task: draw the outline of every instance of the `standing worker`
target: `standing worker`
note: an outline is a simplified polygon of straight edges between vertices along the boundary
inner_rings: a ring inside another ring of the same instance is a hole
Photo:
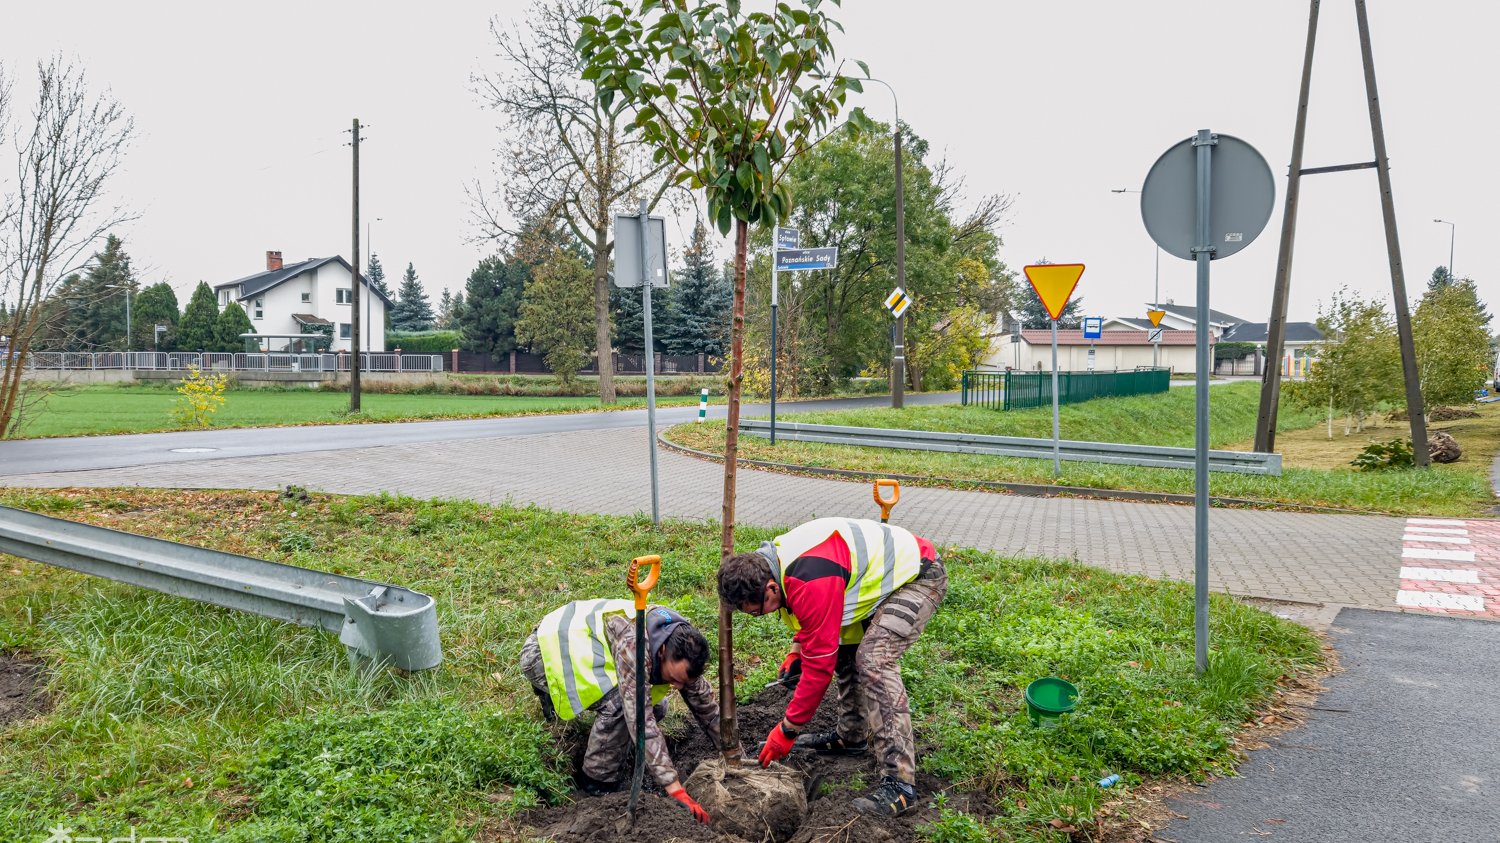
[[[763,766],[787,756],[794,744],[825,754],[856,755],[865,753],[872,732],[877,761],[884,777],[879,788],[851,802],[860,812],[897,817],[915,805],[915,748],[908,697],[900,672],[900,657],[920,635],[947,591],[947,574],[932,543],[900,527],[865,519],[821,518],[802,525],[751,552],[732,555],[720,566],[718,588],[722,601],[756,617],[777,611],[796,635],[780,673],[783,684],[797,683],[783,719],[772,727],[759,757]],[[797,737],[812,719],[834,673],[837,677],[838,722],[835,731]]]
[[[523,645],[520,655],[521,671],[531,683],[547,720],[573,720],[588,709],[597,712],[579,774],[580,786],[592,796],[620,790],[636,739],[636,725],[631,703],[636,693],[634,605],[630,600],[599,600],[569,602],[545,616]],[[646,610],[648,706],[645,716],[645,757],[654,777],[667,794],[689,808],[700,822],[710,822],[709,814],[683,789],[658,725],[666,713],[666,696],[673,690],[679,691],[695,719],[717,747],[722,747],[719,707],[710,684],[702,676],[710,651],[705,637],[685,617],[666,607],[651,605]]]

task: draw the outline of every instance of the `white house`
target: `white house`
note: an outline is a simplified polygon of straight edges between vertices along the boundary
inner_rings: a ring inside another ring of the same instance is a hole
[[[281,251],[266,251],[266,270],[215,287],[220,308],[233,301],[243,307],[257,333],[271,337],[284,337],[332,329],[332,351],[350,351],[352,339],[352,266],[340,256],[309,259],[284,266]],[[394,303],[361,275],[361,344],[365,350],[385,351],[385,313]],[[273,341],[269,350],[281,350],[286,344]]]
[[[1089,350],[1094,349],[1094,371],[1130,370],[1153,365],[1153,350],[1146,329],[1110,330],[1108,324],[1100,339],[1086,339],[1080,329],[1063,329],[1058,331],[1058,369],[1066,371],[1083,371],[1089,369]],[[1051,370],[1051,329],[1023,329],[1016,333],[1003,333],[994,337],[983,364],[985,368],[1003,369],[1008,367],[1024,370]],[[1160,351],[1160,365],[1178,373],[1195,372],[1195,334],[1192,330],[1164,330]]]

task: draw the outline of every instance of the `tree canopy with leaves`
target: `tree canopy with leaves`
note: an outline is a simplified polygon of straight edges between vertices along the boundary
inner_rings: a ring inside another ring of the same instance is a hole
[[[1312,408],[1327,407],[1329,414],[1329,435],[1332,436],[1332,420],[1335,413],[1346,416],[1345,433],[1363,429],[1364,423],[1377,409],[1381,403],[1398,399],[1402,393],[1401,357],[1393,318],[1381,300],[1363,298],[1342,288],[1320,312],[1317,325],[1326,339],[1316,345],[1316,356],[1309,366],[1306,380],[1287,383],[1287,398],[1295,405]]]
[[[597,85],[599,104],[606,109],[623,102],[634,110],[634,128],[677,181],[706,194],[709,217],[724,234],[735,232],[734,278],[724,490],[721,520],[721,550],[725,557],[733,553],[738,420],[742,380],[746,261],[750,224],[772,225],[787,218],[793,203],[784,178],[788,164],[806,152],[832,128],[843,111],[848,92],[863,90],[859,81],[842,74],[831,38],[840,25],[825,13],[822,0],[778,4],[769,11],[747,11],[738,0],[606,0],[602,16],[584,16],[577,46],[584,63],[582,78]],[[725,743],[736,747],[732,671],[720,672]],[[721,606],[719,654],[722,664],[733,664],[732,607]],[[857,108],[849,116],[850,127],[869,126]]]
[[[1437,406],[1468,404],[1490,378],[1495,358],[1488,327],[1490,317],[1479,298],[1473,280],[1464,279],[1430,287],[1419,302],[1412,323],[1424,407],[1429,412]]]
[[[516,348],[515,325],[526,281],[530,276],[530,267],[520,262],[498,255],[482,258],[469,275],[454,311],[455,326],[460,333],[462,346],[465,350],[500,357]]]
[[[589,345],[593,317],[588,307],[591,291],[586,282],[590,275],[589,268],[576,253],[544,240],[534,244],[536,251],[526,255],[533,264],[531,278],[527,281],[515,327],[517,340],[543,356],[549,370],[565,384],[572,384],[579,372],[589,361]]]
[[[253,325],[242,307],[236,302],[230,301],[217,316],[214,327],[214,351],[233,353],[245,351],[245,343],[241,335],[255,332]]]
[[[177,297],[171,286],[164,281],[144,288],[135,299],[132,315],[134,332],[137,344],[144,348],[148,346],[157,351],[172,351],[180,316]],[[159,335],[155,332],[156,325],[166,325],[166,330]]]
[[[215,294],[206,282],[200,281],[194,290],[179,325],[177,345],[180,350],[190,352],[214,350],[215,340],[215,326],[219,311]]]

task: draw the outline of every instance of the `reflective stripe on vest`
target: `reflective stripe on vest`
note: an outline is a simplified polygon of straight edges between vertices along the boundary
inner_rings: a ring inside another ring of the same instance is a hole
[[[605,621],[609,615],[620,614],[633,619],[635,611],[631,600],[594,600],[570,602],[543,617],[536,632],[550,696],[560,719],[573,720],[609,693],[618,683],[613,653],[605,633]],[[650,686],[650,694],[653,704],[661,701],[672,690],[670,685]]]
[[[915,537],[907,529],[866,519],[821,518],[808,522],[775,539],[779,564],[772,567],[785,594],[785,571],[798,558],[824,542],[837,531],[850,549],[851,573],[845,590],[841,627],[844,631],[840,639],[845,643],[856,643],[863,637],[857,624],[871,616],[885,598],[920,574],[921,558]],[[782,619],[794,630],[800,629],[800,623],[790,612],[782,611]]]

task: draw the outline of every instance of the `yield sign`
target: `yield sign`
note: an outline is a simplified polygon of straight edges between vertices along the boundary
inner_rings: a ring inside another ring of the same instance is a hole
[[[1159,327],[1162,320],[1166,312],[1165,310],[1148,310],[1147,313],[1153,328]]]
[[[1024,266],[1024,272],[1053,321],[1059,319],[1085,269],[1084,264],[1043,264]]]

